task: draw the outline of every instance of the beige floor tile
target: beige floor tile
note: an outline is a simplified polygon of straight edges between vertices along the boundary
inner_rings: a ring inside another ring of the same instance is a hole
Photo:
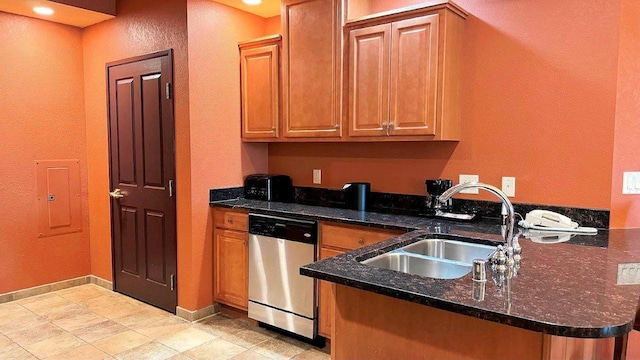
[[[186,352],[184,354],[197,360],[224,360],[229,359],[245,351],[246,349],[240,346],[222,339],[218,338],[197,347]]]
[[[93,345],[110,355],[115,355],[134,348],[152,341],[151,339],[132,330],[129,330],[94,342]]]
[[[74,302],[85,301],[85,300],[97,297],[111,293],[110,291],[97,286],[92,284],[89,284],[65,289],[54,292],[56,294]]]
[[[89,309],[94,310],[106,307],[126,303],[119,297],[115,296],[112,294],[103,295],[79,301],[77,303]]]
[[[221,337],[224,339],[246,348],[251,348],[256,345],[277,336],[277,334],[273,332],[261,328],[255,327],[250,327],[235,333],[225,334]]]
[[[111,320],[108,320],[86,327],[73,331],[73,334],[83,340],[89,343],[92,343],[101,339],[109,337],[129,330],[128,328]]]
[[[11,340],[16,343],[23,347],[34,343],[58,336],[63,334],[66,332],[64,330],[48,322],[44,323],[44,324],[28,329],[8,335]]]
[[[21,304],[23,306],[34,313],[43,316],[54,312],[61,308],[73,304],[72,302],[66,299],[55,294],[46,294],[34,298],[30,298],[19,301],[27,301]]]
[[[38,358],[44,358],[60,354],[71,350],[75,348],[86,344],[85,342],[74,336],[68,333],[66,333],[61,335],[44,340],[25,346],[25,349]]]
[[[199,330],[195,328],[189,328],[164,338],[157,341],[172,348],[179,352],[183,352],[203,344],[214,339],[216,337],[210,334]]]
[[[111,319],[121,318],[124,317],[142,312],[145,310],[144,306],[131,304],[132,303],[119,303],[113,305],[95,309],[93,311],[98,314],[106,318]]]
[[[38,359],[24,349],[20,347],[17,348],[8,352],[0,353],[0,360],[36,360]]]
[[[58,319],[52,321],[52,323],[65,330],[70,332],[106,321],[107,319],[88,310],[85,312],[81,313],[71,316]]]
[[[151,342],[124,352],[115,356],[116,359],[123,360],[163,360],[168,359],[178,354],[178,352],[168,347],[157,342]]]
[[[44,316],[47,320],[52,321],[60,319],[65,318],[73,317],[90,311],[82,306],[75,303],[70,302],[69,304],[64,305],[45,310],[45,313],[41,316]]]
[[[293,358],[295,360],[330,360],[331,356],[328,354],[324,352],[317,350],[313,349],[309,349],[301,353]]]
[[[135,329],[144,328],[149,326],[154,323],[163,319],[171,317],[171,314],[167,312],[158,312],[149,308],[151,307],[147,305],[143,306],[136,306],[139,310],[137,312],[125,315],[121,317],[116,317],[112,318],[112,320],[130,328]]]
[[[0,324],[0,331],[6,335],[18,332],[47,324],[48,322],[45,318],[32,313],[12,319],[9,323]]]
[[[169,360],[192,360],[194,359],[190,357],[183,354],[179,354],[175,356],[168,359]]]
[[[100,360],[113,359],[111,357],[100,350],[91,345],[87,344],[73,349],[69,351],[62,353],[52,357],[47,358],[47,360]]]
[[[2,358],[1,354],[4,353],[11,351],[17,348],[19,348],[19,345],[14,342],[10,339],[3,335],[0,335],[0,358]]]
[[[207,332],[215,336],[219,336],[220,337],[226,334],[231,334],[236,333],[240,331],[249,327],[249,323],[243,320],[232,318],[222,315],[214,315],[194,324],[193,326],[200,330]]]
[[[179,318],[175,316],[169,316],[164,318],[150,324],[140,327],[136,327],[135,330],[140,333],[153,339],[159,339],[177,333],[190,327],[190,323],[183,319]]]
[[[37,316],[34,313],[14,302],[9,303],[0,304],[0,333],[5,325],[10,324],[18,319],[28,316]]]
[[[279,337],[273,338],[259,344],[252,348],[253,351],[270,358],[278,360],[289,359],[309,349],[310,345],[285,337]]]
[[[251,350],[247,350],[229,359],[232,360],[271,360],[271,358],[265,356],[257,353]]]

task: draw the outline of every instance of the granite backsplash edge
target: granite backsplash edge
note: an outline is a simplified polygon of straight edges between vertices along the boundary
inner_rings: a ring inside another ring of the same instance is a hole
[[[420,195],[371,192],[369,200],[368,211],[375,212],[400,215],[423,216],[427,213],[426,202],[426,196]],[[557,212],[569,217],[583,226],[594,227],[602,229],[609,229],[610,211],[605,209],[596,209],[556,206],[541,204],[513,203],[515,211],[523,216],[528,212],[535,209],[543,209]],[[334,189],[294,186],[294,203],[305,205],[320,206],[334,208],[345,208],[345,196],[343,191]],[[501,203],[491,201],[460,199],[453,199],[452,212],[459,213],[473,213],[486,218],[501,218]],[[243,197],[243,187],[230,187],[226,188],[210,189],[209,198],[210,202],[229,200]]]

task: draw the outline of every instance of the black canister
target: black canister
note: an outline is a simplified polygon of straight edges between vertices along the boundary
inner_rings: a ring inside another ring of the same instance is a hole
[[[343,186],[343,191],[345,192],[346,208],[351,209],[363,211],[367,210],[368,204],[368,200],[370,192],[370,183],[364,182],[355,182],[351,183],[348,183]]]
[[[448,179],[438,179],[432,180],[430,179],[425,181],[426,189],[428,194],[426,202],[427,210],[429,214],[435,213],[435,210],[438,209],[446,212],[451,210],[452,200],[450,199],[444,204],[439,203],[438,197],[452,186],[452,180]]]

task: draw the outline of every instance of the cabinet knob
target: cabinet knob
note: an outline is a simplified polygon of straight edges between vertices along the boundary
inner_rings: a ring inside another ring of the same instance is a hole
[[[390,120],[387,127],[387,136],[390,136],[391,131],[393,130],[394,125]]]
[[[227,219],[227,223],[232,224],[233,224],[233,220],[231,219]]]
[[[360,245],[364,244],[364,239],[363,238],[359,238],[358,241],[358,242]]]
[[[340,124],[337,124],[333,127],[337,130],[340,129]]]

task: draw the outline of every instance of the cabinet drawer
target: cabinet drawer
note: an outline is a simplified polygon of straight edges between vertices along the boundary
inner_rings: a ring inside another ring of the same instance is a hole
[[[349,250],[358,248],[367,245],[372,244],[394,237],[403,233],[402,231],[384,230],[376,230],[369,228],[356,226],[338,225],[327,223],[321,223],[320,228],[321,240],[322,246],[329,246]]]
[[[215,210],[214,215],[214,219],[215,227],[234,230],[243,231],[248,231],[248,215],[246,212],[227,210]]]

